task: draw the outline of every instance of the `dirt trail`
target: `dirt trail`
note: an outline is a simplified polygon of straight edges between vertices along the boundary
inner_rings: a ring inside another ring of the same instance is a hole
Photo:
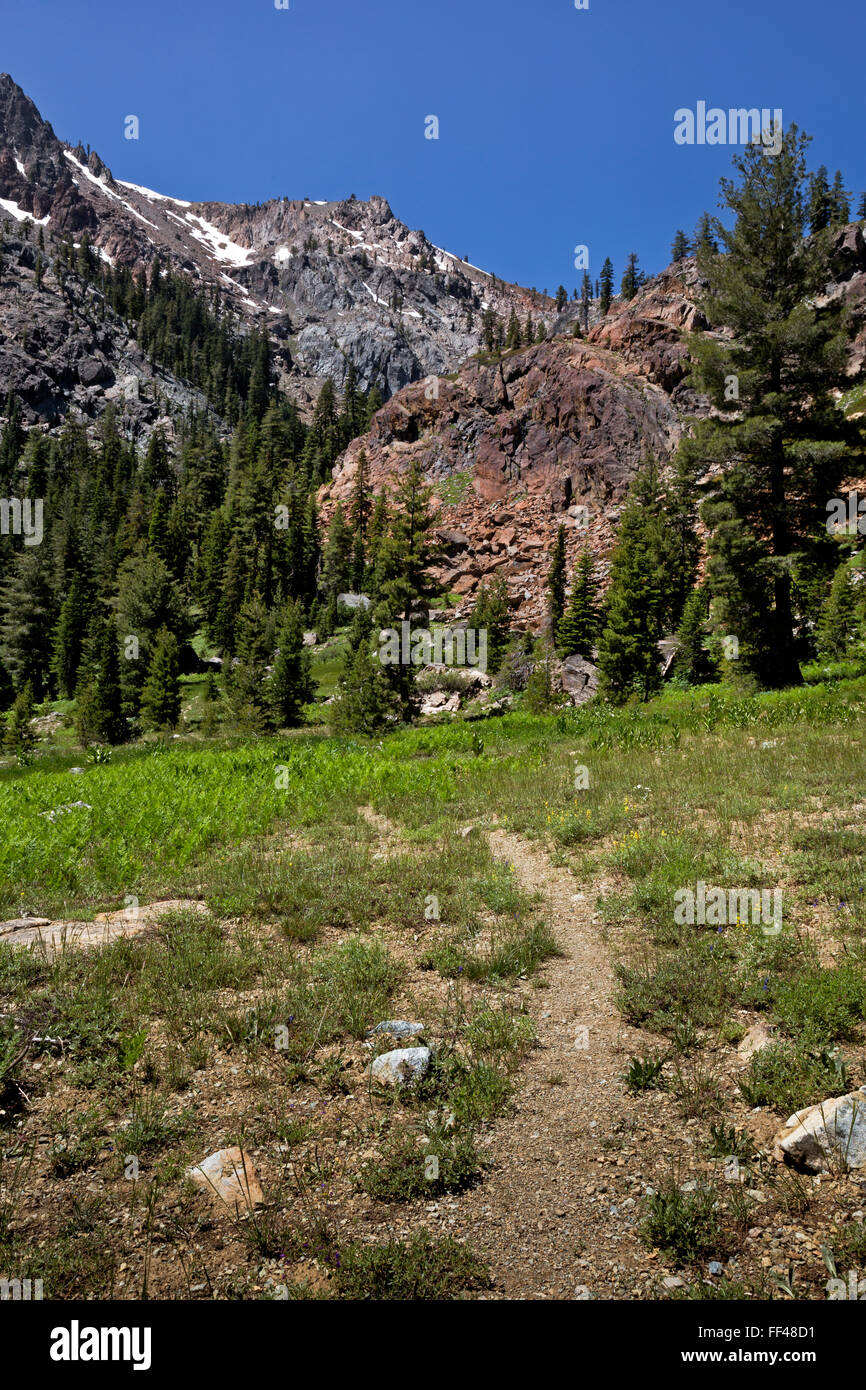
[[[525,890],[540,893],[563,956],[551,959],[542,970],[548,988],[524,988],[540,1044],[521,1068],[515,1097],[516,1111],[495,1124],[486,1151],[494,1166],[484,1182],[472,1191],[436,1204],[438,1219],[489,1259],[496,1287],[492,1297],[517,1298],[644,1297],[654,1275],[652,1259],[635,1235],[646,1178],[641,1175],[642,1145],[635,1133],[634,1105],[620,1079],[631,1055],[645,1052],[648,1039],[623,1023],[612,1002],[615,980],[599,927],[592,919],[592,892],[580,899],[581,885],[565,870],[552,867],[545,851],[499,829],[489,834],[493,854],[511,863]]]

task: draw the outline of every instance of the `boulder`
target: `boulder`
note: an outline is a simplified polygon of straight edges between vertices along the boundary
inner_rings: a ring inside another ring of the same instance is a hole
[[[586,702],[595,695],[598,684],[597,669],[594,664],[577,655],[573,655],[564,659],[560,664],[558,674],[558,682],[562,690],[569,695],[572,704],[579,705]]]
[[[774,1156],[779,1162],[787,1159],[795,1165],[813,1172],[859,1169],[866,1167],[866,1085],[858,1090],[839,1097],[833,1097],[794,1113],[777,1134],[774,1141]]]
[[[426,1047],[410,1047],[386,1052],[374,1059],[370,1068],[373,1078],[381,1084],[390,1086],[399,1087],[416,1084],[427,1072],[432,1058],[431,1050]]]

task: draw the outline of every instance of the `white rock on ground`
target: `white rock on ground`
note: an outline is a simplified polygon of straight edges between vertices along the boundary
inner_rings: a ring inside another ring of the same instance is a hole
[[[866,1168],[866,1085],[857,1091],[829,1099],[794,1113],[775,1137],[774,1156],[781,1160],[786,1156],[794,1163],[814,1172]]]
[[[389,1051],[374,1059],[371,1065],[371,1072],[374,1078],[383,1085],[404,1086],[418,1081],[428,1070],[432,1056],[431,1049],[424,1047],[414,1047]]]
[[[214,1153],[197,1165],[187,1171],[187,1177],[199,1188],[209,1193],[219,1207],[226,1206],[236,1214],[242,1210],[251,1210],[264,1202],[264,1196],[257,1174],[249,1156],[243,1153],[239,1147],[235,1146]]]
[[[384,1020],[370,1030],[371,1034],[381,1034],[385,1033],[397,1038],[412,1037],[419,1035],[424,1031],[424,1025],[403,1020]]]

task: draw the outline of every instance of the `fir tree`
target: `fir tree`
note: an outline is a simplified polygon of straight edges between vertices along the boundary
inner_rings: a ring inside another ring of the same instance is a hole
[[[89,623],[90,605],[79,573],[72,573],[67,594],[62,604],[59,619],[54,630],[51,666],[60,695],[64,698],[72,698],[76,689],[78,673]]]
[[[662,680],[658,643],[662,634],[661,615],[662,604],[653,554],[651,520],[637,501],[631,498],[623,511],[616,545],[611,560],[610,586],[605,601],[605,625],[599,641],[598,658],[602,692],[614,702],[621,702],[631,695],[637,695],[644,701],[657,691]]]
[[[724,468],[702,511],[708,527],[713,609],[723,631],[738,636],[740,667],[766,686],[800,684],[792,588],[794,571],[826,551],[825,503],[862,449],[858,431],[837,408],[832,393],[845,383],[846,346],[840,302],[817,307],[814,301],[830,277],[825,238],[803,239],[807,196],[805,157],[807,138],[792,126],[783,138],[778,156],[755,144],[733,159],[740,181],[722,180],[723,201],[737,216],[732,231],[716,223],[726,254],[699,254],[697,265],[710,288],[700,305],[712,329],[729,328],[733,339],[696,335],[692,343],[697,379],[721,415],[698,424],[687,451],[705,468],[718,463]],[[737,399],[730,398],[726,385],[738,382]]]
[[[556,293],[555,303],[557,312],[561,313],[567,305],[568,299],[567,291],[564,286],[560,284]]]
[[[241,727],[256,733],[272,731],[274,724],[273,701],[267,667],[273,646],[271,624],[261,597],[256,593],[242,605],[237,620],[236,643],[236,661],[228,665],[225,678],[228,702],[235,719]]]
[[[817,634],[817,647],[820,658],[834,660],[847,656],[857,636],[857,596],[852,581],[850,566],[847,562],[839,566],[834,575],[828,597],[821,611]]]
[[[389,720],[399,717],[401,705],[386,677],[378,652],[373,649],[373,622],[370,612],[362,606],[356,610],[343,663],[343,667],[338,686],[338,695],[334,705],[334,727],[338,730],[371,734],[383,728]]]
[[[486,634],[487,670],[491,675],[499,671],[511,637],[511,616],[507,586],[502,575],[496,577],[488,590],[482,579],[469,620],[469,627],[479,633],[483,630]]]
[[[157,730],[175,728],[179,721],[181,709],[181,696],[179,676],[178,646],[176,636],[163,628],[157,635],[151,660],[141,698],[141,714],[145,727]]]
[[[290,599],[286,603],[277,637],[278,648],[271,683],[271,691],[278,723],[283,727],[291,727],[303,723],[303,706],[313,700],[314,692],[310,655],[303,642],[304,632],[303,612],[301,604]]]
[[[849,195],[844,188],[842,172],[837,170],[830,193],[831,221],[832,225],[846,225],[850,219],[850,206]]]
[[[700,216],[696,229],[693,243],[695,253],[712,254],[718,252],[719,248],[718,241],[713,231],[713,221],[709,214],[705,213]]]
[[[638,268],[638,255],[633,252],[628,254],[626,268],[621,281],[621,294],[624,299],[631,300],[636,294],[638,290],[643,283],[645,278],[643,274]]]
[[[597,586],[594,578],[592,554],[586,547],[581,553],[573,576],[570,597],[557,629],[557,649],[560,656],[578,655],[586,659],[591,658],[598,629],[599,614],[598,609]]]
[[[76,693],[76,725],[80,741],[84,744],[95,743],[120,744],[129,736],[129,727],[123,709],[117,632],[111,619],[97,617],[92,626],[88,644],[89,656],[80,668],[79,683]]]
[[[347,591],[351,579],[352,563],[352,537],[343,515],[342,504],[338,502],[332,517],[323,554],[323,569],[321,585],[323,592],[328,596]]]
[[[566,562],[565,527],[561,524],[558,529],[555,543],[550,558],[550,567],[547,580],[548,608],[551,632],[556,635],[564,612],[566,584]]]
[[[32,685],[28,681],[15,699],[10,711],[6,716],[3,734],[3,745],[6,750],[17,754],[23,758],[27,758],[36,744],[36,735],[31,725],[34,715],[33,694]]]
[[[671,248],[671,262],[677,262],[687,257],[691,254],[691,244],[686,233],[680,229],[676,231]]]
[[[832,204],[827,170],[823,164],[809,180],[808,207],[808,213],[809,229],[813,234],[821,231],[828,227],[832,219]]]
[[[685,602],[682,618],[677,634],[678,645],[673,664],[673,673],[693,685],[702,684],[713,679],[715,671],[707,646],[707,626],[709,603],[709,593],[706,584],[692,590]]]
[[[600,312],[603,317],[608,313],[613,297],[614,273],[613,265],[610,258],[605,258],[599,277],[599,288]]]

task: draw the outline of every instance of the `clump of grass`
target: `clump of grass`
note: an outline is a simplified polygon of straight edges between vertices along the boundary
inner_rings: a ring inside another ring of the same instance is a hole
[[[766,1106],[786,1116],[830,1096],[842,1095],[850,1089],[850,1078],[846,1063],[833,1048],[814,1048],[803,1041],[793,1042],[784,1041],[767,1045],[753,1056],[745,1073],[738,1082],[745,1101],[752,1106]]]
[[[439,1301],[457,1298],[466,1291],[486,1289],[491,1286],[489,1266],[469,1249],[449,1236],[435,1238],[422,1230],[405,1241],[391,1239],[383,1244],[366,1245],[355,1241],[333,1254],[333,1278],[341,1298],[358,1300],[405,1301],[414,1300]]]
[[[437,944],[421,960],[422,967],[434,968],[443,976],[453,978],[461,975],[470,980],[483,981],[508,980],[532,974],[544,960],[560,953],[555,938],[547,925],[541,921],[526,925],[517,924],[494,931],[490,948],[483,950],[477,949],[470,939],[459,939],[452,936]]]
[[[447,1120],[428,1125],[426,1135],[422,1135],[410,1125],[395,1132],[384,1147],[381,1158],[366,1162],[359,1176],[360,1185],[371,1197],[386,1201],[409,1201],[423,1197],[428,1199],[449,1192],[459,1192],[471,1187],[480,1179],[483,1168],[471,1131]]]
[[[647,1199],[647,1214],[640,1228],[640,1235],[646,1245],[661,1249],[665,1254],[683,1263],[688,1263],[719,1250],[722,1236],[716,1191],[710,1186],[697,1186],[694,1191],[684,1192],[673,1176],[669,1176],[655,1193]]]
[[[866,971],[860,962],[847,962],[836,969],[818,969],[796,978],[783,981],[774,992],[773,1007],[784,1029],[793,1036],[829,1039],[835,1041],[850,1040],[858,1037],[866,1011]]]
[[[732,991],[731,963],[722,946],[715,954],[709,950],[704,939],[693,948],[674,951],[654,967],[635,968],[621,964],[615,969],[621,985],[616,1002],[628,1022],[662,1033],[672,1034],[684,1018],[699,1026],[716,1025],[723,1016]]]

